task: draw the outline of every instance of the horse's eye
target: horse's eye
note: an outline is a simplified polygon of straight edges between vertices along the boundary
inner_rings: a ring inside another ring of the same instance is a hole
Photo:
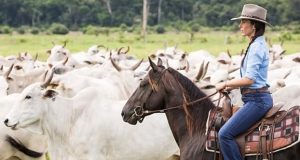
[[[27,99],[31,99],[31,96],[28,95],[24,98]]]

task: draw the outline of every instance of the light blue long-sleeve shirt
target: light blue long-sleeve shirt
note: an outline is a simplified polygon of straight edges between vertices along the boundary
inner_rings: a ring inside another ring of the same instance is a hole
[[[269,50],[265,40],[264,36],[258,36],[250,46],[248,50],[248,52],[244,60],[244,62],[240,69],[241,77],[246,77],[254,81],[254,83],[250,86],[245,87],[247,88],[256,89],[269,86],[267,82],[267,78],[269,61]]]

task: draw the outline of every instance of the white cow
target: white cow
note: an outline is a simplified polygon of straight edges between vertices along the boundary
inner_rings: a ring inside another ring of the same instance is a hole
[[[65,49],[66,43],[63,45],[54,45],[52,49],[51,47],[51,50],[46,51],[50,54],[47,60],[47,65],[51,67],[57,65],[55,64],[59,63],[64,62],[67,56],[68,60],[66,64],[66,66],[73,68],[79,68],[85,65],[84,63],[80,63],[77,59],[73,58],[70,52],[66,47]]]
[[[126,89],[121,78],[117,75],[115,75],[119,73],[114,73],[106,72],[107,76],[100,79],[98,79],[93,77],[83,76],[82,75],[71,72],[55,77],[54,78],[52,83],[57,85],[56,89],[57,89],[62,96],[68,97],[72,97],[82,90],[89,87],[93,87],[96,89],[100,90],[102,94],[100,95],[99,96],[117,100],[124,100],[130,96],[130,91]]]
[[[101,96],[111,99],[120,100],[124,100],[128,99],[130,95],[134,90],[139,83],[139,77],[136,77],[134,71],[141,63],[142,61],[139,62],[130,68],[125,68],[120,66],[115,62],[111,60],[113,67],[102,68],[106,66],[104,66],[85,67],[68,72],[62,75],[57,75],[51,83],[59,85],[56,89],[60,91],[63,96],[72,97],[78,93],[81,90],[88,87],[94,87],[100,90],[105,91]],[[73,80],[76,79],[76,81]]]
[[[104,63],[105,60],[108,59],[109,55],[108,49],[103,47],[105,46],[99,45],[93,45],[86,51],[88,52],[84,52],[72,53],[72,57],[76,59],[78,62],[90,64],[100,64]]]
[[[6,127],[3,122],[5,118],[5,115],[8,113],[19,94],[11,94],[11,95],[1,98],[0,99],[0,122],[1,120],[0,127],[0,160],[10,160],[14,159],[29,160],[45,160],[46,158],[44,153],[46,152],[47,146],[46,140],[44,136],[33,134],[27,131],[22,129],[20,130],[14,131]],[[31,157],[35,155],[37,158]],[[10,137],[9,139],[7,138]]]
[[[5,76],[4,77],[7,82],[8,86],[7,90],[7,94],[15,93],[19,93],[20,92],[26,87],[31,84],[35,82],[42,81],[44,77],[46,70],[46,69],[42,67],[43,68],[37,68],[29,71],[23,74],[15,74],[11,73],[5,74]]]
[[[287,110],[292,107],[300,104],[300,85],[294,84],[295,85],[290,85],[282,88],[278,90],[274,93],[272,95],[274,101],[274,105],[276,103],[284,103],[284,105],[283,109],[286,110]]]
[[[87,88],[79,93],[74,98],[65,98],[60,96],[53,90],[47,90],[38,82],[27,87],[16,101],[16,104],[7,116],[5,124],[13,129],[24,128],[47,135],[49,142],[49,153],[52,160],[105,159],[117,160],[126,159],[131,159],[135,160],[142,159],[146,160],[163,159],[175,152],[179,148],[174,143],[172,133],[169,132],[167,121],[159,115],[150,119],[139,128],[134,127],[122,122],[122,118],[120,114],[125,101],[119,102],[108,101],[99,97],[99,90],[92,88]]]

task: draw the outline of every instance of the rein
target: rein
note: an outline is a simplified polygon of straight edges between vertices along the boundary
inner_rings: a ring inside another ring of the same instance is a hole
[[[148,111],[150,110],[145,110],[140,106],[139,106],[134,109],[134,113],[135,115],[140,117],[144,115],[145,114],[160,113],[165,113],[165,111],[167,111],[177,109],[182,109],[182,105],[183,107],[182,103],[181,105],[179,105],[172,107],[158,110]],[[199,102],[211,97],[212,96],[218,93],[218,91],[216,91],[216,92],[210,95],[203,97],[191,102],[187,103],[187,105],[191,105]],[[140,111],[137,110],[140,109]],[[137,113],[140,112],[142,113]]]
[[[168,108],[157,110],[151,110],[153,111],[148,110],[144,110],[143,106],[144,104],[142,106],[138,106],[135,108],[134,109],[134,114],[132,116],[140,117],[139,122],[142,122],[145,116],[155,113],[165,113],[167,111],[178,109],[182,109],[183,104]],[[198,99],[190,102],[188,103],[185,104],[187,105],[192,105],[196,103],[200,102],[213,96],[219,92],[219,91],[214,92],[214,93],[204,97]],[[152,85],[157,85],[157,83],[161,80],[162,76],[160,76],[156,84],[153,84],[151,79],[149,76],[149,82],[151,85],[151,89],[152,87],[151,93],[148,95],[150,96],[153,91],[154,91],[156,87]],[[222,98],[220,94],[220,97],[216,100],[214,101],[218,101],[218,106],[221,98]],[[168,70],[166,68],[163,72],[163,73]]]

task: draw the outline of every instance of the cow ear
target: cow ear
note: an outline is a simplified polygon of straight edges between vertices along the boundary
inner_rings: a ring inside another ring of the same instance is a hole
[[[13,81],[14,79],[10,77],[7,77],[6,79],[9,83],[9,81]]]
[[[55,91],[50,89],[51,90],[46,90],[44,94],[43,95],[44,98],[50,98],[54,99],[58,93],[58,92]]]

